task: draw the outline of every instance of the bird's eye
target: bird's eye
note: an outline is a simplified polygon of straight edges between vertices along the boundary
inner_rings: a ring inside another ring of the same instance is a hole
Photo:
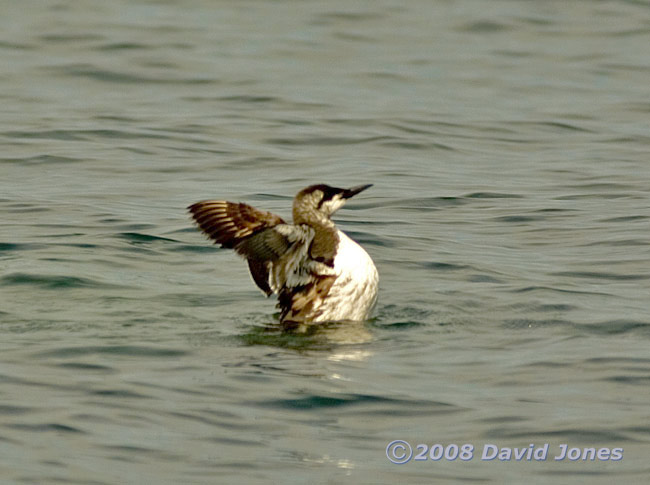
[[[319,210],[320,208],[324,202],[325,202],[330,199],[329,198],[327,194],[319,191],[320,193],[320,199],[318,205]]]

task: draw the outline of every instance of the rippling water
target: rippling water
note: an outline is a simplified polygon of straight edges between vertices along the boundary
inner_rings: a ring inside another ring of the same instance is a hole
[[[650,13],[646,2],[412,1],[299,2],[115,1],[59,1],[38,3],[4,2],[0,19],[0,103],[0,206],[3,216],[0,246],[0,477],[3,483],[382,483],[477,482],[646,483],[648,477],[650,374],[650,129]],[[191,224],[184,207],[205,197],[244,201],[288,217],[292,195],[306,185],[323,182],[338,185],[375,184],[336,216],[341,227],[365,246],[380,268],[381,286],[376,318],[361,325],[329,325],[306,334],[285,334],[276,329],[273,302],[261,297],[238,258],[211,245]],[[414,461],[398,467],[386,458],[386,444],[398,438],[416,444],[474,444],[473,460]],[[547,461],[482,461],[479,454],[485,443],[512,448],[550,444]],[[624,448],[622,461],[554,461],[561,444],[581,448]]]

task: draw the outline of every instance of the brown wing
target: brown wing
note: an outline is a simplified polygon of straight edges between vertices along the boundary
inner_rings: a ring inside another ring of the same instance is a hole
[[[233,203],[225,201],[207,200],[190,205],[188,209],[201,230],[217,243],[226,248],[233,248],[244,239],[260,231],[286,222],[280,217],[265,211],[259,210],[249,205],[241,203]]]
[[[268,283],[269,269],[270,262],[278,258],[290,245],[287,238],[273,228],[278,225],[286,223],[281,217],[268,212],[259,210],[246,204],[212,200],[197,202],[187,208],[201,230],[222,247],[233,249],[248,260],[249,269],[256,284],[267,296],[273,293]]]
[[[248,259],[248,264],[250,273],[253,279],[256,284],[264,293],[268,298],[273,292],[268,282],[269,274],[269,263],[252,259]]]

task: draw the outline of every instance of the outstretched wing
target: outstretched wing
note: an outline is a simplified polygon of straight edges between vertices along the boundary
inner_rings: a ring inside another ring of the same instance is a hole
[[[320,313],[316,303],[327,295],[335,279],[333,266],[309,253],[315,234],[314,229],[306,225],[290,225],[277,215],[256,209],[246,204],[223,201],[207,200],[192,205],[188,208],[201,230],[222,247],[233,249],[247,260],[252,277],[259,288],[268,296],[274,293],[278,294],[282,321],[302,321],[312,319]]]
[[[207,200],[193,204],[187,208],[203,232],[225,248],[233,248],[244,239],[263,230],[286,222],[282,218],[274,214],[257,209],[247,204],[213,200]]]
[[[280,232],[275,230],[276,226],[285,225],[284,220],[277,215],[257,209],[247,204],[213,200],[207,200],[190,205],[188,209],[201,230],[223,248],[231,248],[247,259],[252,277],[259,288],[268,295],[273,292],[269,285],[269,273],[271,263],[282,255],[292,243]]]

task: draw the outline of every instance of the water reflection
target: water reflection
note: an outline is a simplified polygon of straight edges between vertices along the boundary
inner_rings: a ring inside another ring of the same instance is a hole
[[[346,321],[315,324],[293,324],[289,325],[276,323],[250,327],[240,338],[248,346],[264,345],[297,350],[339,350],[340,345],[357,345],[371,342],[374,339],[367,322],[353,322]],[[365,351],[347,349],[336,353],[340,356],[336,360],[363,360],[371,354]]]

